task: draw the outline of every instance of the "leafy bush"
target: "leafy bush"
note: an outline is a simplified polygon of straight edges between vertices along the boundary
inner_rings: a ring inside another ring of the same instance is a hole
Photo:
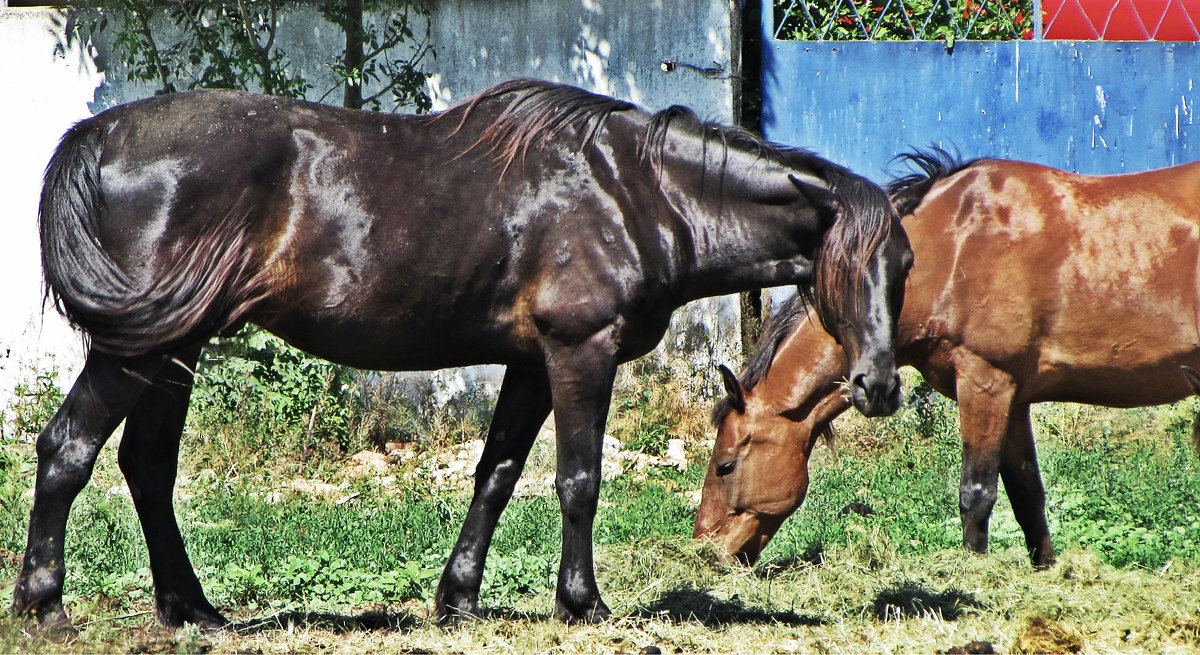
[[[780,26],[777,38],[784,40],[813,41],[906,40],[929,40],[944,41],[951,45],[958,39],[993,40],[1031,39],[1034,7],[1032,0],[841,0],[834,2],[815,0],[775,0],[775,24]]]
[[[14,389],[15,403],[7,409],[12,416],[11,423],[15,431],[14,438],[28,438],[38,435],[57,411],[66,396],[57,385],[58,369],[52,366],[47,370],[35,370],[15,385]]]
[[[198,368],[191,412],[192,436],[197,438],[201,459],[217,459],[219,463],[239,461],[251,452],[271,453],[276,450],[309,454],[314,448],[323,447],[333,456],[352,448],[359,408],[353,370],[306,354],[263,332],[250,332],[231,339],[224,339],[206,350]]]

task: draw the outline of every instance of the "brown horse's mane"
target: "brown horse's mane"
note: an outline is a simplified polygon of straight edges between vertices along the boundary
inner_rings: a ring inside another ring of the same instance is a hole
[[[964,160],[957,154],[952,154],[942,148],[934,146],[926,150],[915,150],[910,153],[903,153],[893,158],[893,162],[899,162],[917,170],[895,178],[886,184],[885,188],[898,214],[902,217],[912,213],[935,183],[958,173],[989,158],[979,158]]]
[[[776,355],[783,342],[795,329],[800,321],[809,315],[811,304],[805,294],[799,293],[789,299],[770,317],[756,343],[753,353],[738,376],[740,383],[748,390],[752,389],[765,378]],[[711,417],[713,425],[719,427],[733,409],[732,400],[727,396],[720,399],[714,408]]]

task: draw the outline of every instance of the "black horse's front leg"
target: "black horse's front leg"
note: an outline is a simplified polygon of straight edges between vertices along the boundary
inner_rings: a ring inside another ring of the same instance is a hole
[[[66,632],[74,632],[62,604],[63,583],[65,577],[64,544],[68,515],[75,498],[90,478],[97,455],[107,439],[131,409],[161,364],[161,358],[118,359],[93,350],[63,404],[39,436],[37,443],[38,463],[33,508],[31,512],[27,546],[21,572],[16,581],[13,602],[13,614],[34,616],[44,625]]]
[[[551,393],[545,371],[510,367],[506,372],[481,458],[476,468],[476,479],[473,499],[461,532],[440,580],[435,599],[436,614],[444,620],[456,620],[478,615],[478,598],[486,557],[499,517],[509,501],[540,428],[551,410]]]
[[[193,372],[199,356],[199,348],[194,348],[167,364],[140,398],[128,417],[119,452],[119,464],[126,478],[139,518],[147,545],[156,594],[157,615],[164,626],[175,628],[191,622],[205,628],[221,627],[228,622],[207,600],[187,555],[174,513],[172,500],[177,471],[178,452],[193,383]]]
[[[556,487],[563,517],[562,554],[557,585],[556,614],[567,622],[591,622],[606,619],[611,614],[601,597],[595,577],[593,551],[593,526],[600,491],[603,435],[617,366],[615,341],[607,329],[581,345],[553,351],[549,359],[555,412],[557,456]]]

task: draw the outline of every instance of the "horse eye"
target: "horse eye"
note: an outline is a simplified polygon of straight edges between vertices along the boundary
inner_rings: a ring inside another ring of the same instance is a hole
[[[732,460],[719,464],[716,469],[716,474],[720,477],[726,476],[733,472],[736,465],[736,460]]]

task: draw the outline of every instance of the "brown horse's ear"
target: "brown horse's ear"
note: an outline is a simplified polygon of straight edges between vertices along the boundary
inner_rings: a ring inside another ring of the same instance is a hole
[[[1189,367],[1185,366],[1181,366],[1181,369],[1190,386],[1195,394],[1200,395],[1200,373]]]
[[[838,195],[828,189],[805,181],[793,174],[789,174],[789,179],[801,194],[817,212],[821,222],[828,225],[836,221],[838,215],[842,208],[842,202]]]
[[[732,408],[739,413],[744,413],[746,408],[743,387],[734,374],[730,369],[723,365],[719,365],[718,368],[720,372],[725,389]]]

